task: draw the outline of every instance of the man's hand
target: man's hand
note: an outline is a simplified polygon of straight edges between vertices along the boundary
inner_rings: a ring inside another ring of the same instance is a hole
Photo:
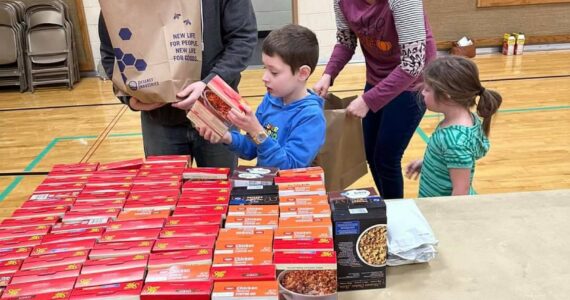
[[[176,103],[172,104],[172,106],[183,110],[190,110],[194,103],[202,94],[206,86],[205,82],[198,81],[189,85],[177,94],[177,98],[183,99]]]
[[[208,127],[205,127],[201,128],[196,128],[199,134],[206,140],[213,144],[222,143],[226,144],[230,144],[232,142],[232,138],[230,133],[229,131],[225,133],[223,137],[221,137]]]
[[[313,88],[316,93],[320,96],[324,98],[327,96],[329,88],[330,88],[331,80],[331,76],[328,74],[323,74],[323,75],[319,81],[315,84]]]
[[[232,109],[228,114],[228,118],[234,125],[250,134],[252,136],[264,130],[263,126],[259,122],[255,115],[249,106],[243,104],[244,112],[240,111],[236,109]]]
[[[150,111],[161,107],[167,104],[168,103],[144,103],[134,97],[129,98],[129,105],[133,110],[140,111]]]
[[[370,109],[369,108],[362,97],[363,96],[359,96],[359,97],[352,101],[347,108],[346,111],[347,114],[353,116],[360,118],[364,118]]]

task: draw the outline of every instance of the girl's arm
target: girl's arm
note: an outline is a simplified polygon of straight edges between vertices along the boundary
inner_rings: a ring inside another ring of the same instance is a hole
[[[334,48],[332,54],[323,73],[331,75],[331,84],[340,72],[353,56],[357,47],[357,36],[349,27],[347,22],[339,6],[339,0],[334,0],[334,8],[336,20],[337,34],[337,43]]]
[[[450,168],[449,171],[453,189],[452,192],[452,196],[463,195],[468,195],[470,188],[470,182],[471,170],[467,168]]]

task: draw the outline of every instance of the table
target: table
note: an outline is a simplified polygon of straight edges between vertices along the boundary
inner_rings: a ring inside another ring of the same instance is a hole
[[[432,227],[436,237],[439,241],[439,256],[427,264],[420,264],[392,267],[388,268],[387,289],[345,292],[339,294],[339,300],[432,299],[570,299],[570,189],[563,190],[454,197],[424,198],[415,201]]]

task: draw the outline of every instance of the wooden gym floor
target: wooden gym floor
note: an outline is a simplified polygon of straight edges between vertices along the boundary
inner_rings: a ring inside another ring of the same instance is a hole
[[[14,208],[18,207],[45,177],[45,173],[56,163],[107,162],[143,157],[139,115],[118,102],[112,93],[110,81],[102,81],[97,78],[84,78],[71,92],[64,88],[40,88],[34,93],[21,93],[13,91],[0,90],[0,218],[9,216]],[[497,54],[480,56],[475,59],[480,68],[485,87],[498,90],[505,98],[499,114],[492,126],[490,153],[477,164],[474,186],[479,194],[526,191],[533,191],[570,188],[570,51],[528,52],[522,56],[508,57]],[[365,72],[362,64],[348,65],[331,90],[342,97],[360,93],[364,85]],[[427,112],[403,159],[403,165],[416,158],[421,158],[426,145],[426,141],[440,119],[438,115]],[[245,71],[239,91],[250,103],[257,105],[265,91],[260,79],[262,70],[253,69]],[[405,197],[417,197],[417,182],[405,180]],[[374,186],[370,175],[365,175],[353,187]],[[322,72],[322,66],[316,70],[309,83],[311,87]]]

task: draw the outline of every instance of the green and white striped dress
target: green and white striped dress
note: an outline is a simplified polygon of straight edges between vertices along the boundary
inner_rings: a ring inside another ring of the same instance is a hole
[[[424,157],[421,173],[419,188],[419,197],[426,197],[449,196],[452,194],[452,184],[449,171],[450,168],[467,168],[471,170],[469,194],[474,194],[472,183],[475,170],[475,162],[486,155],[490,146],[488,138],[485,135],[482,128],[480,119],[473,113],[474,125],[470,127],[459,125],[452,125],[441,129],[440,124],[430,138],[428,144]]]

